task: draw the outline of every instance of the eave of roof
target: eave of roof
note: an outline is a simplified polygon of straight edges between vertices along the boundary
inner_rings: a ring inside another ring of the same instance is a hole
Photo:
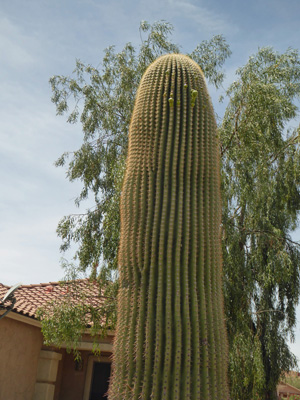
[[[101,305],[105,298],[99,294],[99,286],[97,282],[84,279],[66,283],[63,285],[58,282],[54,282],[25,285],[21,285],[14,293],[16,301],[13,307],[12,312],[32,318],[37,320],[37,313],[38,309],[44,307],[51,302],[55,300],[65,300],[66,298],[76,304],[82,294],[85,296],[85,300],[92,306],[97,307]],[[0,299],[2,299],[10,288],[9,286],[0,283]]]
[[[283,391],[287,391],[284,389],[288,388],[288,392],[291,394],[295,394],[300,395],[300,389],[296,388],[296,387],[291,385],[291,384],[280,381],[278,385],[278,390],[279,392]]]

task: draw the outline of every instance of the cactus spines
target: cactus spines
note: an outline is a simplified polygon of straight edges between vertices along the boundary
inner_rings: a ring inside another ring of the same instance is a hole
[[[147,69],[140,83],[130,126],[128,156],[121,198],[121,236],[119,252],[120,284],[118,303],[118,317],[113,360],[113,373],[109,391],[109,400],[131,400],[135,399],[168,400],[217,400],[229,398],[227,386],[227,343],[223,307],[220,232],[220,218],[221,212],[218,146],[214,114],[203,75],[198,65],[186,56],[173,54],[160,57]]]

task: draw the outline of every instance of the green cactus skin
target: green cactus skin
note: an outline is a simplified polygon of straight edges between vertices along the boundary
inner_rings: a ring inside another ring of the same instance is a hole
[[[202,71],[196,63],[186,56],[173,54],[160,57],[145,72],[138,90],[129,132],[129,149],[121,200],[121,236],[119,254],[120,278],[120,289],[118,301],[118,319],[114,348],[112,381],[109,390],[109,399],[178,400],[224,400],[229,398],[227,383],[227,342],[224,319],[222,285],[222,270],[220,232],[221,209],[218,143],[215,118]]]

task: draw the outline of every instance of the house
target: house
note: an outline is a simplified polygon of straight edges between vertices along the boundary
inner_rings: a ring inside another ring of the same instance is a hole
[[[43,344],[43,336],[41,330],[41,324],[37,317],[37,310],[55,299],[64,298],[68,290],[57,282],[32,285],[22,285],[14,292],[15,302],[11,311],[1,318],[6,310],[0,308],[0,400],[93,400],[106,399],[105,394],[107,390],[111,363],[113,332],[108,332],[107,338],[99,339],[100,357],[95,356],[93,352],[93,340],[87,331],[78,347],[81,353],[81,361],[75,361],[72,353],[68,353],[65,348],[48,347]],[[88,290],[89,294],[89,301],[95,306],[100,305],[104,298],[99,295],[99,288],[97,284],[86,280],[80,280],[75,283],[81,292]],[[277,388],[278,399],[300,399],[300,390],[284,382],[280,382]],[[11,287],[0,284],[0,302]]]
[[[11,311],[1,318],[5,311],[0,309],[0,399],[15,400],[91,400],[106,398],[104,394],[107,390],[110,372],[113,332],[109,332],[106,338],[99,339],[100,357],[96,357],[93,352],[93,340],[87,331],[78,347],[81,353],[81,358],[80,362],[74,360],[73,353],[69,354],[65,348],[46,347],[43,343],[43,338],[41,330],[41,325],[37,317],[37,310],[52,300],[66,295],[66,288],[55,281],[51,283],[20,286],[14,293],[15,301]],[[79,289],[84,290],[88,289],[90,294],[89,299],[95,305],[100,304],[103,300],[99,294],[98,285],[87,280],[82,280],[77,282]],[[0,300],[2,300],[10,288],[0,283]]]
[[[283,382],[279,382],[278,386],[277,387],[277,395],[279,400],[287,399],[296,400],[300,400],[300,390],[297,388],[287,383]]]

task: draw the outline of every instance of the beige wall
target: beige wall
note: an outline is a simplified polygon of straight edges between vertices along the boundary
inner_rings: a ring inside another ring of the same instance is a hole
[[[42,336],[40,328],[22,323],[12,319],[7,316],[0,320],[0,399],[15,400],[32,400],[35,386],[38,361],[42,344]]]
[[[90,386],[92,375],[92,363],[89,361],[106,361],[111,359],[111,352],[101,352],[100,358],[94,356],[92,352],[88,351],[80,351],[82,360],[81,368],[76,368],[73,353],[68,354],[65,350],[62,353],[62,361],[59,366],[55,392],[54,400],[82,400],[89,396],[85,396],[85,395]]]
[[[68,354],[64,351],[63,358],[62,368],[59,368],[57,380],[57,387],[54,399],[57,400],[82,400],[84,390],[87,367],[88,357],[91,352],[85,351],[81,351],[82,363],[82,370],[76,370],[75,367],[74,355],[72,353]]]
[[[0,320],[0,400],[32,400],[37,394],[35,391],[36,381],[39,385],[39,374],[37,374],[39,358],[43,350],[55,352],[56,355],[63,358],[58,362],[58,368],[56,382],[51,382],[54,392],[51,396],[54,400],[82,400],[86,389],[86,382],[89,360],[93,355],[91,351],[93,346],[92,340],[88,335],[84,336],[81,346],[82,368],[75,367],[74,354],[69,354],[63,349],[59,350],[51,347],[46,347],[42,345],[43,340],[41,330],[38,322],[12,313],[9,315]],[[112,335],[100,340],[101,355],[105,357],[109,356],[111,352]],[[40,383],[45,383],[43,379]]]

